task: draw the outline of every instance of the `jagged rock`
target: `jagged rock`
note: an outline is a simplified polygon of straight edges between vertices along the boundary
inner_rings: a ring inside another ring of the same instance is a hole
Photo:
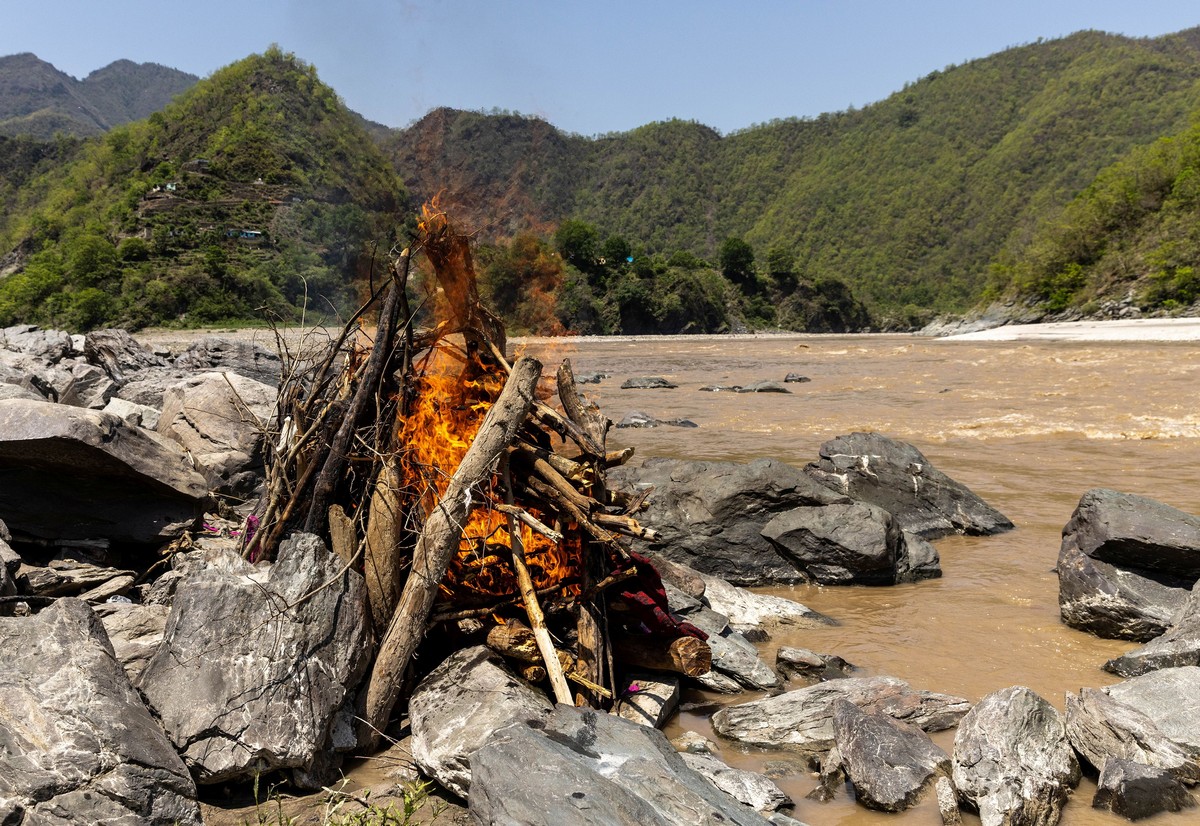
[[[185,351],[176,357],[174,364],[176,369],[194,373],[215,371],[231,372],[273,387],[278,387],[281,377],[282,361],[277,354],[257,344],[234,341],[208,335],[196,341]]]
[[[936,775],[948,775],[951,768],[950,757],[933,743],[927,734],[915,726],[898,721],[885,714],[865,712],[856,705],[844,699],[836,699],[832,705],[834,735],[844,772],[854,787],[856,800],[867,808],[890,812],[903,811],[918,802]]]
[[[715,756],[683,752],[682,757],[685,764],[709,781],[714,787],[754,810],[760,812],[772,812],[794,803],[770,778],[756,772],[732,768]]]
[[[788,748],[814,755],[827,751],[834,743],[832,709],[835,699],[844,698],[867,711],[883,713],[928,731],[942,730],[955,725],[971,706],[964,698],[924,691],[915,691],[904,681],[890,677],[870,677],[833,680],[798,689],[779,695],[721,709],[712,718],[713,729],[719,735],[753,746]]]
[[[26,537],[51,540],[104,538],[114,542],[163,545],[197,522],[208,500],[205,481],[189,467],[181,447],[104,413],[43,402],[9,400],[0,402],[0,510],[13,533]]]
[[[444,661],[419,684],[409,703],[413,758],[425,773],[451,792],[465,798],[472,783],[472,762],[474,753],[490,739],[495,732],[517,720],[544,719],[554,707],[544,694],[513,675],[498,655],[481,645],[459,650]]]
[[[1062,717],[1050,704],[1028,688],[1016,686],[994,692],[979,702],[959,723],[953,751],[953,781],[961,797],[979,810],[982,826],[1005,826],[1018,823],[1030,826],[1052,826],[1057,823],[1070,792],[1080,781],[1080,768],[1068,741]]]
[[[1110,758],[1101,771],[1092,805],[1098,809],[1106,809],[1130,820],[1140,820],[1164,812],[1176,812],[1196,806],[1196,801],[1181,782],[1170,771],[1119,758]]]
[[[661,377],[634,377],[624,381],[621,386],[621,389],[673,389],[678,386]]]
[[[142,427],[148,430],[156,430],[160,417],[160,411],[154,408],[113,396],[102,409],[106,412],[116,416],[132,426]]]
[[[118,387],[102,369],[81,361],[73,361],[69,363],[64,362],[64,367],[70,371],[71,382],[60,392],[58,401],[63,404],[99,410],[105,407]]]
[[[680,684],[678,679],[664,674],[638,671],[630,671],[625,676],[625,689],[618,700],[614,710],[616,714],[630,721],[655,728],[661,728],[666,722],[677,707],[680,695]]]
[[[806,576],[761,534],[762,528],[776,515],[796,507],[847,501],[792,467],[770,459],[761,459],[747,464],[659,459],[648,460],[639,468],[622,467],[609,471],[612,482],[629,490],[649,485],[655,488],[640,522],[658,530],[662,538],[649,547],[664,557],[739,585],[760,585],[806,581]]]
[[[738,826],[765,826],[769,821],[716,789],[684,763],[683,757],[673,750],[661,732],[606,714],[559,705],[545,720],[519,722],[500,730],[473,756],[469,808],[475,823],[635,826],[690,826],[720,823]],[[513,771],[518,766],[538,767],[536,771]]]
[[[362,577],[344,566],[315,536],[299,533],[281,544],[274,564],[255,567],[231,553],[215,553],[206,561],[196,560],[176,592],[162,644],[138,679],[138,685],[199,782],[210,783],[281,769],[309,770],[319,754],[332,748],[336,718],[368,666],[368,622]]]
[[[212,488],[227,493],[248,493],[258,482],[262,465],[261,445],[266,426],[274,420],[277,391],[272,387],[234,373],[208,372],[183,380],[167,389],[164,395],[162,413],[157,429],[159,433],[177,442],[188,452]]]
[[[689,428],[695,428],[699,426],[694,422],[684,418],[660,419],[642,411],[631,411],[616,424],[616,428],[650,428],[662,426],[669,426]]]
[[[763,380],[739,387],[736,392],[741,393],[771,393],[792,394],[791,390],[787,388],[780,382],[768,380]]]
[[[1069,540],[1085,554],[1093,559],[1156,578],[1169,584],[1190,585],[1200,579],[1200,518],[1152,499],[1105,489],[1092,489],[1083,495],[1064,531],[1064,547]]]
[[[799,677],[825,680],[845,677],[853,671],[854,667],[839,656],[827,654],[819,654],[805,649],[782,646],[776,652],[776,670],[786,678]]]
[[[805,471],[837,492],[874,505],[892,514],[902,529],[926,539],[957,533],[986,535],[1012,529],[1013,523],[966,487],[934,468],[920,451],[910,444],[894,440],[878,433],[857,432],[830,440],[821,446],[818,461],[807,466]]]
[[[1175,613],[1182,607],[1188,592],[1178,585],[1167,585],[1133,571],[1090,558],[1077,547],[1073,539],[1064,535],[1056,569],[1058,575],[1060,616],[1066,625],[1104,638],[1125,639],[1142,642],[1150,640],[1167,630]]]
[[[1099,689],[1083,688],[1078,697],[1069,693],[1066,698],[1066,728],[1068,737],[1075,751],[1096,769],[1102,769],[1111,758],[1119,758],[1170,771],[1181,780],[1194,784],[1200,782],[1200,761],[1164,735],[1153,720],[1133,707],[1120,702]]]
[[[883,585],[941,576],[940,561],[930,545],[913,537],[917,553],[916,559],[909,555],[909,534],[905,534],[890,514],[880,508],[865,502],[848,502],[816,506],[799,507],[778,515],[764,526],[762,534],[818,583]]]
[[[704,583],[703,598],[710,608],[728,618],[730,626],[739,631],[775,624],[804,627],[818,627],[836,625],[836,621],[795,601],[777,596],[758,594],[731,584],[720,577],[694,572]]]
[[[1196,714],[1196,698],[1200,696],[1200,667],[1186,666],[1159,670],[1135,677],[1102,689],[1108,695],[1119,702],[1132,707],[1153,721],[1161,733],[1190,754],[1200,754],[1200,715]]]
[[[128,332],[122,329],[105,329],[88,332],[84,339],[83,352],[88,362],[104,370],[113,381],[122,384],[129,380],[133,375],[155,367],[166,367],[166,360],[135,340]]]
[[[170,612],[167,606],[124,603],[102,603],[94,608],[105,629],[117,658],[131,681],[135,681],[156,652],[163,639],[166,625]]]
[[[5,642],[5,665],[0,672],[0,812],[6,813],[3,823],[66,824],[126,823],[200,826],[195,786],[184,765],[141,700],[116,658],[99,621],[87,604],[64,598],[30,618],[0,618],[0,636]]]
[[[121,578],[134,573],[129,571],[79,562],[73,563],[60,563],[52,567],[34,566],[24,564],[18,569],[17,580],[23,593],[41,596],[53,596],[76,595],[117,578]]]
[[[1175,617],[1172,626],[1161,635],[1141,647],[1109,661],[1104,666],[1104,670],[1126,677],[1141,675],[1158,669],[1185,666],[1200,666],[1200,589],[1193,588],[1183,606]]]
[[[952,781],[949,777],[943,776],[937,779],[935,787],[939,811],[942,820],[943,826],[959,826],[962,822],[961,813],[958,803],[958,796]]]
[[[155,367],[135,374],[133,378],[122,384],[116,392],[115,397],[137,404],[158,410],[162,408],[164,396],[168,388],[187,377],[184,373],[171,367],[159,368]]]
[[[20,383],[9,383],[5,382],[0,384],[0,401],[11,399],[24,399],[38,401],[44,401],[45,397],[31,388],[27,387]],[[3,381],[3,376],[0,374],[0,381]]]
[[[34,325],[16,325],[0,330],[0,349],[30,356],[48,364],[54,364],[70,355],[72,349],[71,336],[63,331],[53,330],[44,330]]]
[[[778,687],[781,683],[779,676],[759,658],[757,649],[738,632],[731,628],[725,616],[709,609],[703,609],[687,614],[687,620],[708,633],[708,643],[712,652],[712,670],[694,679],[710,689],[724,693],[740,692],[743,687],[760,690]]]

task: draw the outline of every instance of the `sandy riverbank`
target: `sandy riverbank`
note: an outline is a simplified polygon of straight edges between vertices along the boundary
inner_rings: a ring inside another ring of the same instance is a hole
[[[1070,341],[1093,342],[1116,341],[1200,341],[1200,318],[1151,318],[1103,321],[1057,322],[1037,324],[1015,324],[970,333],[948,336],[940,340],[953,342],[973,341]]]

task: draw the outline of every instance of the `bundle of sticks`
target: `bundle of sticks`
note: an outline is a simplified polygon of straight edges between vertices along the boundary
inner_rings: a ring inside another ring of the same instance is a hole
[[[608,451],[605,441],[611,422],[578,391],[570,362],[563,361],[547,388],[541,362],[527,355],[510,362],[504,326],[479,299],[468,239],[439,210],[425,208],[416,241],[392,262],[388,276],[319,356],[287,359],[296,366],[281,387],[278,434],[267,455],[266,491],[256,511],[259,530],[242,545],[247,558],[267,558],[285,533],[300,529],[326,536],[347,565],[363,571],[378,646],[369,682],[360,696],[360,742],[374,743],[404,692],[412,661],[422,641],[440,631],[444,639],[478,638],[508,658],[528,680],[548,683],[557,702],[604,707],[615,698],[617,669],[628,665],[699,675],[709,670],[712,658],[702,632],[672,617],[653,561],[631,550],[629,537],[656,538],[635,519],[649,492],[630,494],[608,488],[606,470],[629,460],[633,450]],[[406,287],[417,253],[422,253],[441,289],[445,320],[423,332],[416,331]],[[360,340],[362,323],[378,319],[369,341]]]

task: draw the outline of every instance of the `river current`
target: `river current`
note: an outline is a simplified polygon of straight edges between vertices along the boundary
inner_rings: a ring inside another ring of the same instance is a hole
[[[823,441],[857,430],[874,430],[915,445],[939,469],[965,484],[1016,523],[1017,529],[994,537],[949,537],[934,542],[942,559],[942,579],[883,588],[806,586],[768,590],[830,615],[841,624],[824,630],[780,630],[760,648],[769,663],[781,644],[841,655],[866,675],[894,675],[919,688],[978,698],[1009,685],[1028,685],[1062,711],[1065,693],[1116,681],[1099,666],[1134,644],[1096,639],[1059,622],[1055,566],[1062,529],[1083,492],[1099,486],[1149,496],[1189,512],[1200,514],[1200,343],[969,342],[877,335],[871,336],[671,337],[624,339],[531,340],[521,345],[546,361],[549,372],[560,358],[570,357],[577,374],[602,371],[611,377],[582,389],[616,422],[633,409],[661,419],[689,418],[698,428],[613,429],[610,447],[635,446],[638,460],[655,456],[744,462],[767,456],[801,467],[814,460]],[[845,791],[826,805],[804,799],[817,779],[800,769],[776,781],[797,801],[793,816],[814,826],[934,826],[941,823],[933,797],[903,815],[884,815],[859,808]],[[1128,821],[1089,808],[1095,785],[1086,778],[1064,813],[1063,826],[1107,826]],[[795,372],[812,380],[788,385],[791,395],[699,392],[706,385],[742,385]],[[761,770],[787,753],[747,751],[721,741],[722,757],[732,764]],[[679,386],[672,390],[620,390],[621,381],[632,376],[663,376]],[[712,737],[706,714],[682,713],[667,734],[692,729]],[[1195,811],[1155,819],[1163,826],[1197,822]],[[726,698],[696,692],[684,701],[740,702],[757,695]],[[954,731],[935,734],[935,741],[949,752]]]

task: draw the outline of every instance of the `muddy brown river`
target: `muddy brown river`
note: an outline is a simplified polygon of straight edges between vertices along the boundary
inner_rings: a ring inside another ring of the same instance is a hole
[[[612,377],[584,389],[614,421],[637,409],[663,419],[686,416],[700,427],[613,430],[609,445],[637,447],[638,456],[743,461],[769,456],[801,467],[815,458],[822,441],[854,430],[875,430],[914,444],[941,470],[963,482],[1018,524],[1016,530],[994,537],[950,537],[936,542],[945,575],[937,580],[893,587],[795,587],[770,591],[795,599],[840,621],[836,628],[779,632],[761,648],[768,662],[781,644],[838,654],[868,674],[896,675],[918,688],[960,694],[974,700],[1008,685],[1028,685],[1061,710],[1065,693],[1115,681],[1098,666],[1133,644],[1095,639],[1059,622],[1054,568],[1062,529],[1082,493],[1093,487],[1108,487],[1152,497],[1192,513],[1200,513],[1200,343],[959,342],[896,336],[788,336],[529,341],[525,346],[550,365],[569,355],[577,373],[603,371]],[[826,805],[804,800],[816,778],[798,770],[778,781],[797,801],[794,816],[814,826],[940,825],[932,799],[903,815],[876,814],[857,807],[846,792]],[[760,379],[780,380],[791,371],[810,377],[789,395],[698,392],[704,384],[741,385]],[[1127,822],[1089,807],[1095,785],[1085,779],[1063,817],[1064,826],[1097,826]],[[729,763],[759,769],[788,755],[741,749],[724,741],[721,754]],[[679,385],[675,390],[620,390],[621,381],[630,376],[662,376]],[[706,716],[684,713],[670,726],[669,736],[689,728],[711,736]],[[1154,819],[1163,826],[1199,822],[1194,812]],[[934,736],[943,748],[951,749],[953,731]],[[742,701],[694,693],[686,700]]]

